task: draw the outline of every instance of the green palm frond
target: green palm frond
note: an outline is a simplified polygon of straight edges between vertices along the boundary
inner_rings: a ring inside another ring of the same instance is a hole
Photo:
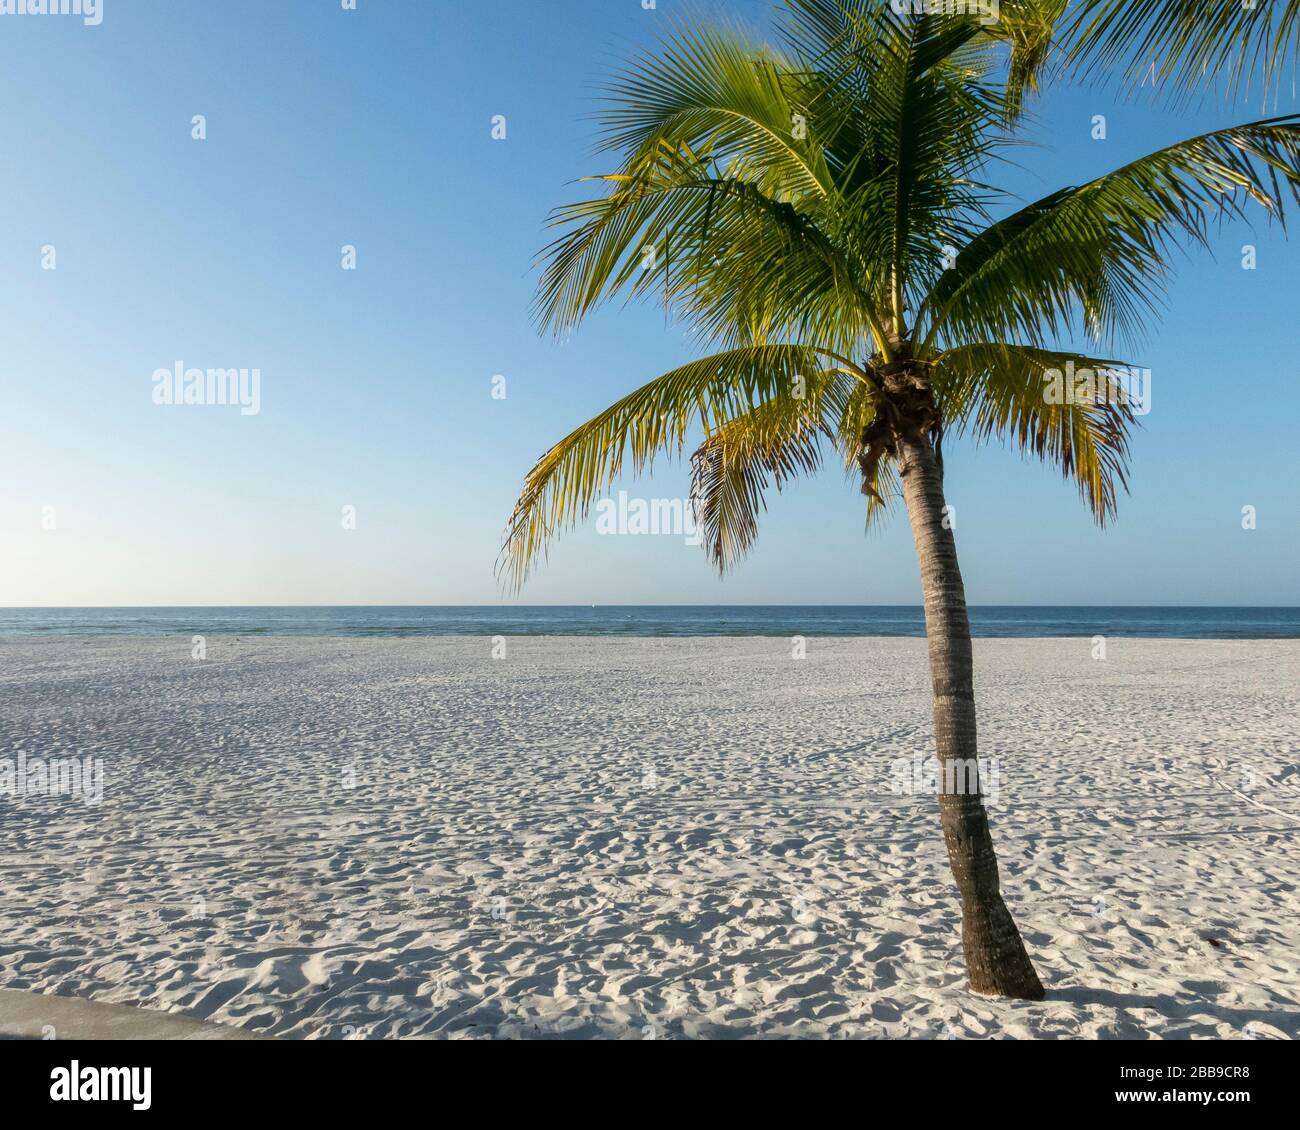
[[[1057,30],[1070,0],[1002,0],[999,18],[983,30],[988,39],[1009,45],[1004,111],[1007,122],[1014,122],[1023,114],[1026,96],[1039,90],[1041,76],[1047,67],[1056,39]]]
[[[830,174],[816,146],[796,137],[796,107],[791,101],[795,70],[771,49],[751,41],[740,27],[703,26],[670,38],[658,53],[642,55],[611,83],[600,115],[600,148],[628,152],[631,165],[657,152],[663,142],[688,144],[693,150],[730,154],[750,172],[771,182],[766,189],[800,195],[823,195],[830,191]]]
[[[999,149],[1002,108],[995,88],[966,80],[963,73],[944,64],[979,32],[976,22],[922,16],[894,17],[878,53],[881,59],[861,111],[867,122],[874,175],[853,193],[854,221],[879,215],[880,220],[863,228],[862,258],[872,266],[872,277],[887,280],[888,288],[880,303],[890,312],[894,334],[904,329],[908,309],[929,287],[938,245],[961,237],[958,227],[983,216],[983,189],[971,177]]]
[[[730,347],[755,336],[803,337],[847,349],[865,338],[885,350],[905,307],[918,301],[932,283],[937,246],[967,242],[987,219],[987,190],[973,174],[1004,142],[997,89],[969,81],[969,68],[955,62],[982,30],[975,21],[936,17],[900,18],[880,7],[863,30],[869,6],[852,6],[852,35],[830,38],[817,58],[791,59],[713,27],[675,35],[661,55],[643,57],[614,82],[601,118],[604,144],[627,150],[622,169],[599,180],[610,189],[605,197],[558,209],[551,219],[565,231],[546,249],[537,309],[543,324],[561,332],[615,293],[631,298],[654,292],[709,339]],[[848,74],[863,88],[861,97],[848,97],[842,83]],[[819,5],[798,0],[795,7],[806,16]]]
[[[1085,329],[1094,335],[1133,340],[1162,295],[1169,254],[1179,240],[1206,246],[1212,220],[1244,215],[1243,203],[1250,198],[1282,221],[1287,192],[1295,198],[1300,182],[1300,115],[1290,115],[1204,134],[1158,151],[1080,187],[1057,191],[991,226],[961,251],[953,269],[941,276],[926,304],[926,342],[1021,339],[1035,344],[1068,333],[1080,313]]]
[[[591,504],[628,465],[637,474],[650,469],[657,454],[680,454],[692,424],[708,434],[764,402],[789,398],[800,383],[826,371],[828,360],[848,373],[854,371],[848,362],[808,347],[789,344],[761,344],[710,356],[673,369],[615,403],[547,451],[529,473],[509,522],[500,567],[515,586],[521,585],[552,535],[587,516]]]
[[[556,209],[551,222],[568,230],[543,250],[544,267],[536,305],[541,323],[561,333],[598,305],[622,292],[630,299],[654,291],[708,336],[737,345],[736,327],[749,327],[751,337],[803,335],[848,347],[879,321],[867,295],[857,283],[862,270],[818,226],[816,218],[691,150],[686,142],[661,141],[655,154],[641,157],[624,172],[591,179],[611,187],[606,196]],[[840,334],[844,304],[856,305],[858,316],[848,337]],[[819,317],[819,297],[824,299],[835,317]],[[755,326],[756,312],[762,310],[762,326]]]
[[[1126,0],[1078,0],[1060,35],[1084,78],[1098,78],[1104,70],[1119,68],[1130,84],[1148,84],[1168,90],[1175,100],[1217,85],[1228,95],[1257,90],[1266,98],[1289,76],[1294,81],[1297,61],[1300,57],[1300,0]]]
[[[950,13],[921,11],[900,16],[893,13],[891,5],[875,0],[786,0],[792,15],[785,39],[800,56],[819,60],[848,58],[858,65],[841,68],[840,85],[856,82],[863,94],[870,85],[877,42],[886,34],[881,28],[899,28],[918,14],[944,30],[950,38],[941,48],[939,61],[956,69],[966,78],[990,79],[1000,66],[1005,69],[1004,118],[1013,123],[1021,114],[1026,94],[1036,90],[1054,42],[1054,32],[1069,0],[1002,0],[995,11],[954,6]]]
[[[945,353],[933,369],[936,395],[959,433],[965,431],[980,439],[995,438],[1016,444],[1023,452],[1058,466],[1065,478],[1072,478],[1099,523],[1104,524],[1116,511],[1118,489],[1127,489],[1128,432],[1136,417],[1122,379],[1106,379],[1130,368],[1120,361],[999,343],[979,343],[958,347]],[[1081,390],[1064,383],[1067,373],[1091,373]]]

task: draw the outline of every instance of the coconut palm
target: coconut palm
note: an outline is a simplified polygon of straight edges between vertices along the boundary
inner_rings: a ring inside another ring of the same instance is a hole
[[[963,943],[970,987],[979,993],[1036,999],[1044,992],[1004,900],[983,798],[956,770],[977,757],[971,641],[962,579],[944,497],[942,440],[951,434],[1002,440],[1055,466],[1074,483],[1100,523],[1112,515],[1124,483],[1133,406],[1118,394],[1052,395],[1067,368],[1113,373],[1118,361],[1058,348],[1077,326],[1108,351],[1134,340],[1157,310],[1171,249],[1206,242],[1210,223],[1254,201],[1276,216],[1300,176],[1300,125],[1294,117],[1255,122],[1191,138],[993,219],[1001,195],[988,182],[1017,136],[1006,96],[1005,43],[1016,53],[1037,50],[1035,36],[957,16],[904,15],[869,0],[788,0],[774,47],[729,24],[690,27],[630,63],[612,82],[599,112],[602,148],[619,155],[617,171],[593,178],[599,192],[554,214],[560,233],[544,252],[537,307],[542,325],[562,334],[609,297],[655,296],[717,351],[642,385],[559,442],[530,470],[508,526],[501,567],[521,585],[553,536],[576,522],[623,471],[648,471],[657,455],[683,455],[690,435],[703,436],[692,460],[692,492],[712,560],[723,571],[752,547],[766,493],[834,454],[861,486],[870,523],[902,498],[919,558],[933,690],[933,721],[943,780],[939,806],[945,844],[961,902]]]

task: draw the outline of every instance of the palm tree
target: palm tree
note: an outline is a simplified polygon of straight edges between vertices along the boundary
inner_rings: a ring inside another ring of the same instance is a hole
[[[961,902],[963,943],[970,987],[979,993],[1037,1000],[1044,992],[1002,896],[986,811],[979,789],[952,786],[977,755],[971,643],[963,584],[944,497],[942,439],[951,433],[1004,440],[1052,464],[1075,483],[1099,523],[1111,516],[1125,481],[1127,435],[1134,411],[1123,395],[1047,396],[1043,379],[1069,367],[1114,373],[1118,361],[1053,348],[1078,323],[1098,342],[1130,341],[1157,308],[1169,252],[1180,243],[1205,243],[1212,219],[1238,213],[1249,198],[1280,216],[1283,186],[1294,193],[1300,177],[1300,124],[1294,116],[1236,126],[1176,143],[1080,186],[1066,187],[994,221],[998,193],[985,181],[1015,137],[1018,101],[993,53],[1010,40],[1013,72],[1042,47],[1042,36],[961,16],[900,15],[870,0],[787,0],[778,46],[763,45],[732,24],[693,27],[673,35],[658,53],[640,55],[612,82],[599,114],[602,148],[621,155],[617,172],[593,178],[605,191],[553,214],[561,233],[544,252],[537,311],[544,327],[563,333],[606,298],[655,295],[718,351],[674,369],[626,396],[552,447],[528,474],[507,529],[501,568],[520,586],[554,534],[587,516],[590,504],[625,470],[646,471],[658,454],[681,455],[694,427],[704,436],[692,459],[692,492],[712,560],[723,571],[752,546],[766,490],[817,468],[830,448],[862,486],[869,523],[903,498],[919,560],[932,679],[935,738],[944,780],[939,806],[945,844]]]

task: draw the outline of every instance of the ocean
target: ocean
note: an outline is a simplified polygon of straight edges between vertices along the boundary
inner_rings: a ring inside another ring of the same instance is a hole
[[[919,606],[713,605],[647,606],[454,606],[82,608],[0,608],[0,636],[147,636],[207,634],[325,636],[522,635],[735,636],[924,636],[923,612]],[[1266,639],[1300,638],[1300,607],[978,606],[970,609],[973,636],[981,637],[1123,636],[1153,638]]]

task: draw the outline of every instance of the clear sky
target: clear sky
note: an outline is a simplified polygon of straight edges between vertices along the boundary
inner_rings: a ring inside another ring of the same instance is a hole
[[[106,0],[100,27],[70,17],[0,16],[0,156],[6,202],[0,218],[0,605],[493,602],[502,598],[492,568],[521,477],[550,443],[630,389],[692,355],[689,341],[654,308],[608,309],[562,344],[536,334],[528,313],[547,210],[581,191],[569,182],[610,165],[591,155],[590,98],[611,64],[691,12],[732,12],[761,25],[770,0],[660,1],[648,12],[638,0],[362,0],[349,12],[336,0]],[[1289,243],[1263,224],[1229,227],[1179,265],[1167,315],[1135,361],[1152,369],[1153,407],[1135,438],[1132,487],[1115,525],[1101,532],[1057,473],[998,448],[946,444],[948,488],[972,603],[1300,604],[1300,494],[1296,482],[1296,360],[1300,342],[1300,230]],[[756,552],[724,582],[681,537],[598,537],[593,520],[564,538],[520,599],[529,603],[918,603],[920,590],[904,514],[864,536],[862,498],[835,467],[773,499]],[[1077,87],[1056,90],[1037,105],[1036,140],[1009,183],[1028,199],[1093,176],[1151,149],[1205,129],[1266,116],[1258,101],[1179,114]],[[176,363],[261,369],[261,411],[153,404],[153,372]],[[687,469],[668,463],[652,479],[618,484],[635,496],[683,496]],[[1258,269],[1240,268],[1245,242],[1258,245]],[[357,271],[339,268],[344,244],[357,248]],[[1090,137],[1096,113],[1108,115],[1107,140]],[[1241,529],[1242,506],[1257,507],[1257,529]],[[196,114],[207,117],[207,140],[191,138]],[[490,136],[496,114],[506,115],[506,140]],[[491,397],[493,375],[505,375],[506,399]],[[356,529],[344,529],[342,507],[355,506]],[[55,247],[56,270],[43,270],[44,247]]]

